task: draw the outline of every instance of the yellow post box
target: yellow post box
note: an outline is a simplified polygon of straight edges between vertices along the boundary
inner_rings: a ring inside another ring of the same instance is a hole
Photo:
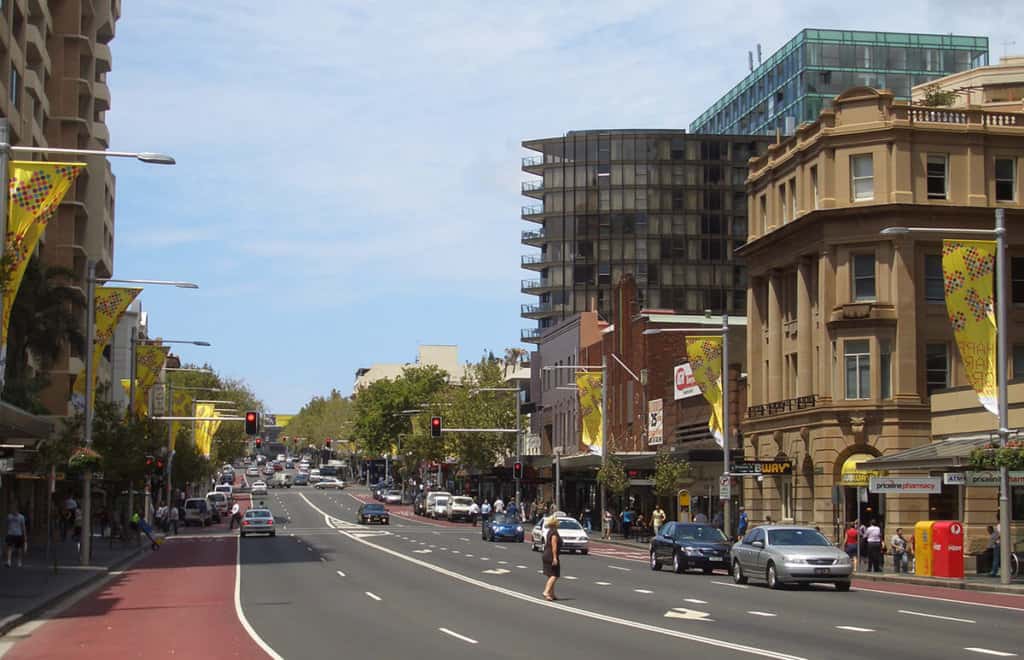
[[[919,521],[915,524],[914,533],[915,574],[921,576],[933,576],[933,542],[934,538],[933,529],[935,521]]]

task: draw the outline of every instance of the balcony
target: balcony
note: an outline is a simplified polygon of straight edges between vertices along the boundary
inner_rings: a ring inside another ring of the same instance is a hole
[[[112,67],[112,60],[110,47],[108,45],[101,43],[97,43],[95,47],[96,69],[96,74],[106,73],[110,72]]]
[[[537,231],[521,231],[521,242],[527,245],[540,246],[547,242],[546,235],[543,228]]]
[[[550,261],[547,255],[543,254],[529,254],[521,256],[521,268],[539,271],[544,269]]]
[[[539,343],[542,331],[540,328],[532,327],[534,328],[523,328],[521,331],[521,342]]]
[[[521,158],[522,169],[527,172],[540,175],[544,164],[544,159],[543,155],[534,155]]]
[[[26,25],[26,60],[29,66],[34,66],[38,63],[42,63],[45,71],[52,72],[52,65],[49,53],[46,47],[46,41],[42,31],[35,25],[30,23]]]
[[[525,279],[521,281],[521,292],[528,294],[540,294],[552,287],[549,280],[542,278],[540,279]]]
[[[110,134],[108,129],[104,122],[96,121],[92,123],[92,137],[103,145],[104,150],[105,149],[109,148],[110,140]]]
[[[110,109],[111,99],[109,88],[105,81],[98,81],[94,84],[93,89],[96,111],[102,112]]]
[[[527,304],[521,304],[521,316],[528,318],[542,318],[566,311],[567,305],[559,303],[549,303]]]
[[[535,205],[531,206],[521,206],[521,215],[522,219],[539,223],[543,223],[544,211],[543,205]]]
[[[747,418],[753,419],[773,416],[786,413],[810,409],[816,407],[816,395],[808,395],[774,402],[766,404],[751,406],[747,408]]]
[[[540,199],[542,198],[544,191],[544,184],[543,180],[531,180],[521,182],[521,188],[522,194]]]

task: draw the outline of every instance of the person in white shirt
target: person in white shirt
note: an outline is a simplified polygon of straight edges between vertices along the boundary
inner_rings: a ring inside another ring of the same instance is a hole
[[[499,496],[494,503],[494,513],[503,513],[505,508],[503,500]]]
[[[480,514],[480,507],[474,500],[470,507],[469,511],[472,525],[476,526],[478,518]]]
[[[236,524],[241,528],[241,519],[240,508],[239,504],[235,502],[232,507],[231,512],[231,519],[229,527],[229,531],[233,529]]]
[[[171,508],[168,514],[168,533],[172,528],[174,534],[177,535],[178,533],[179,517],[179,513],[177,508]]]
[[[865,529],[864,536],[867,545],[868,563],[868,572],[882,572],[882,531],[875,520],[871,520],[870,525]]]
[[[12,556],[14,551],[18,551],[18,566],[22,567],[22,557],[24,552],[26,532],[26,524],[25,517],[20,513],[15,503],[7,517],[7,528],[5,542],[7,552],[6,555],[6,566],[11,568]]]

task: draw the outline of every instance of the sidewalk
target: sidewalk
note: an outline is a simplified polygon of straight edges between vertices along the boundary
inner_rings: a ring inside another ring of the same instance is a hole
[[[77,545],[72,539],[54,544],[52,551],[56,549],[57,567],[55,574],[52,555],[49,559],[45,556],[45,544],[30,546],[28,556],[21,568],[14,563],[10,569],[0,564],[0,635],[4,635],[15,627],[32,618],[74,592],[96,582],[141,554],[148,551],[148,542],[136,547],[133,541],[126,544],[115,541],[112,548],[108,538],[94,537],[92,550],[93,560],[89,566],[82,566],[79,561]]]

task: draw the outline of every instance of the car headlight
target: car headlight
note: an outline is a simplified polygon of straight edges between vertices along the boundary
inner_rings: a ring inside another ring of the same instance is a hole
[[[517,526],[516,529],[517,533],[520,533],[524,531],[522,526]]]
[[[692,556],[699,556],[700,554],[699,549],[692,547],[685,547],[684,549],[687,555]]]
[[[806,559],[799,557],[795,557],[797,556],[791,557],[787,556],[784,560],[788,563],[795,564],[807,564]]]
[[[851,560],[849,556],[844,554],[835,562],[839,565],[847,565],[847,566],[852,564]]]

